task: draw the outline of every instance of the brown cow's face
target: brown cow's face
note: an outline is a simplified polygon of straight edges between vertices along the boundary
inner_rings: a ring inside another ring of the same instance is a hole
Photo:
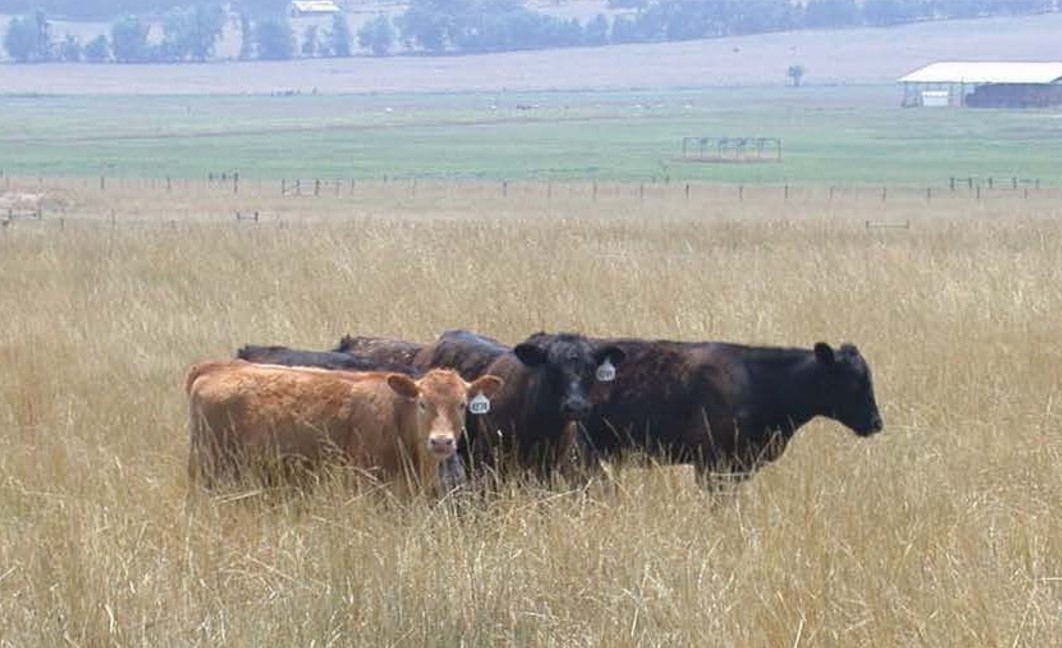
[[[480,394],[489,399],[502,385],[502,380],[494,376],[484,376],[469,384],[454,372],[447,370],[431,370],[418,383],[417,411],[419,428],[423,433],[427,448],[437,460],[443,461],[454,455],[464,430],[465,418],[469,400]]]

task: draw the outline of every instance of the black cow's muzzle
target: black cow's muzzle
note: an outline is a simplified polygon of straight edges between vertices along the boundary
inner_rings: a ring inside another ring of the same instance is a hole
[[[869,423],[869,424],[856,429],[856,433],[861,436],[866,437],[872,436],[882,431],[884,427],[882,418],[878,415],[876,413]]]
[[[563,402],[561,408],[561,415],[567,421],[578,421],[586,418],[589,414],[592,408],[591,404],[586,399],[570,399]]]

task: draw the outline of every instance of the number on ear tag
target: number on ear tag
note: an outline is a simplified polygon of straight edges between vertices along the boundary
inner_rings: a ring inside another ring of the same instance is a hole
[[[609,358],[606,358],[598,367],[595,374],[596,378],[599,382],[610,382],[614,380],[616,376],[616,367],[611,363]]]
[[[478,415],[487,414],[490,410],[490,400],[481,392],[469,401],[468,409],[470,413]]]

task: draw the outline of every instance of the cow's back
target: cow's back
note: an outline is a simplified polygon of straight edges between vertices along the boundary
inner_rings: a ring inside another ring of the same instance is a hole
[[[333,351],[353,355],[379,363],[389,363],[408,367],[412,367],[414,358],[423,348],[423,344],[396,338],[373,336],[352,336],[348,335],[342,337]]]
[[[414,375],[418,373],[407,364],[402,364],[384,360],[359,356],[348,352],[299,350],[281,346],[268,346],[246,345],[238,350],[236,354],[237,358],[260,364],[271,364],[296,367],[312,367],[335,370],[352,371],[382,371]]]
[[[412,364],[415,369],[423,371],[433,368],[446,368],[454,370],[465,380],[473,380],[486,374],[489,366],[499,357],[511,351],[509,347],[492,338],[465,330],[451,330],[443,333],[438,340],[419,351],[414,358]]]
[[[730,434],[735,408],[735,390],[740,388],[742,369],[726,346],[713,343],[693,343],[664,340],[600,339],[597,344],[614,344],[627,354],[622,369],[618,372],[607,397],[600,402],[586,426],[590,444],[602,454],[611,454],[628,450],[641,450],[685,460],[696,454],[707,452],[712,440],[707,437],[709,428],[724,436]]]
[[[401,468],[394,395],[386,383],[386,374],[353,373],[252,364],[237,360],[226,363],[212,363],[208,371],[199,373],[190,383],[191,437],[189,472],[193,479],[204,478],[209,483],[215,478],[238,477],[244,468],[264,463],[293,461],[313,466],[329,459],[391,474]]]

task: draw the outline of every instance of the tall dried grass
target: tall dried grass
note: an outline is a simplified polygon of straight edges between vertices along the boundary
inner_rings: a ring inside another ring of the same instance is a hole
[[[664,187],[610,186],[537,186],[380,184],[311,199],[198,187],[167,193],[159,186],[99,187],[55,180],[66,209],[39,222],[14,221],[0,233],[0,541],[0,638],[8,645],[662,645],[1051,645],[1062,635],[1062,455],[1059,366],[1062,359],[1062,233],[1057,202],[1037,194],[937,197],[851,192],[828,199],[825,188],[804,188],[783,201],[777,188],[746,190],[740,202],[731,187]],[[551,491],[513,487],[487,502],[459,509],[356,495],[331,486],[300,496],[187,497],[184,371],[190,362],[257,341],[324,349],[348,331],[427,339],[454,325],[475,328],[512,342],[537,329],[807,346],[819,339],[857,342],[874,367],[886,432],[864,441],[828,421],[807,426],[780,460],[726,497],[706,494],[680,469],[624,469],[614,487]],[[236,209],[262,212],[258,224],[232,218]],[[910,224],[908,229],[866,229],[867,222]]]

